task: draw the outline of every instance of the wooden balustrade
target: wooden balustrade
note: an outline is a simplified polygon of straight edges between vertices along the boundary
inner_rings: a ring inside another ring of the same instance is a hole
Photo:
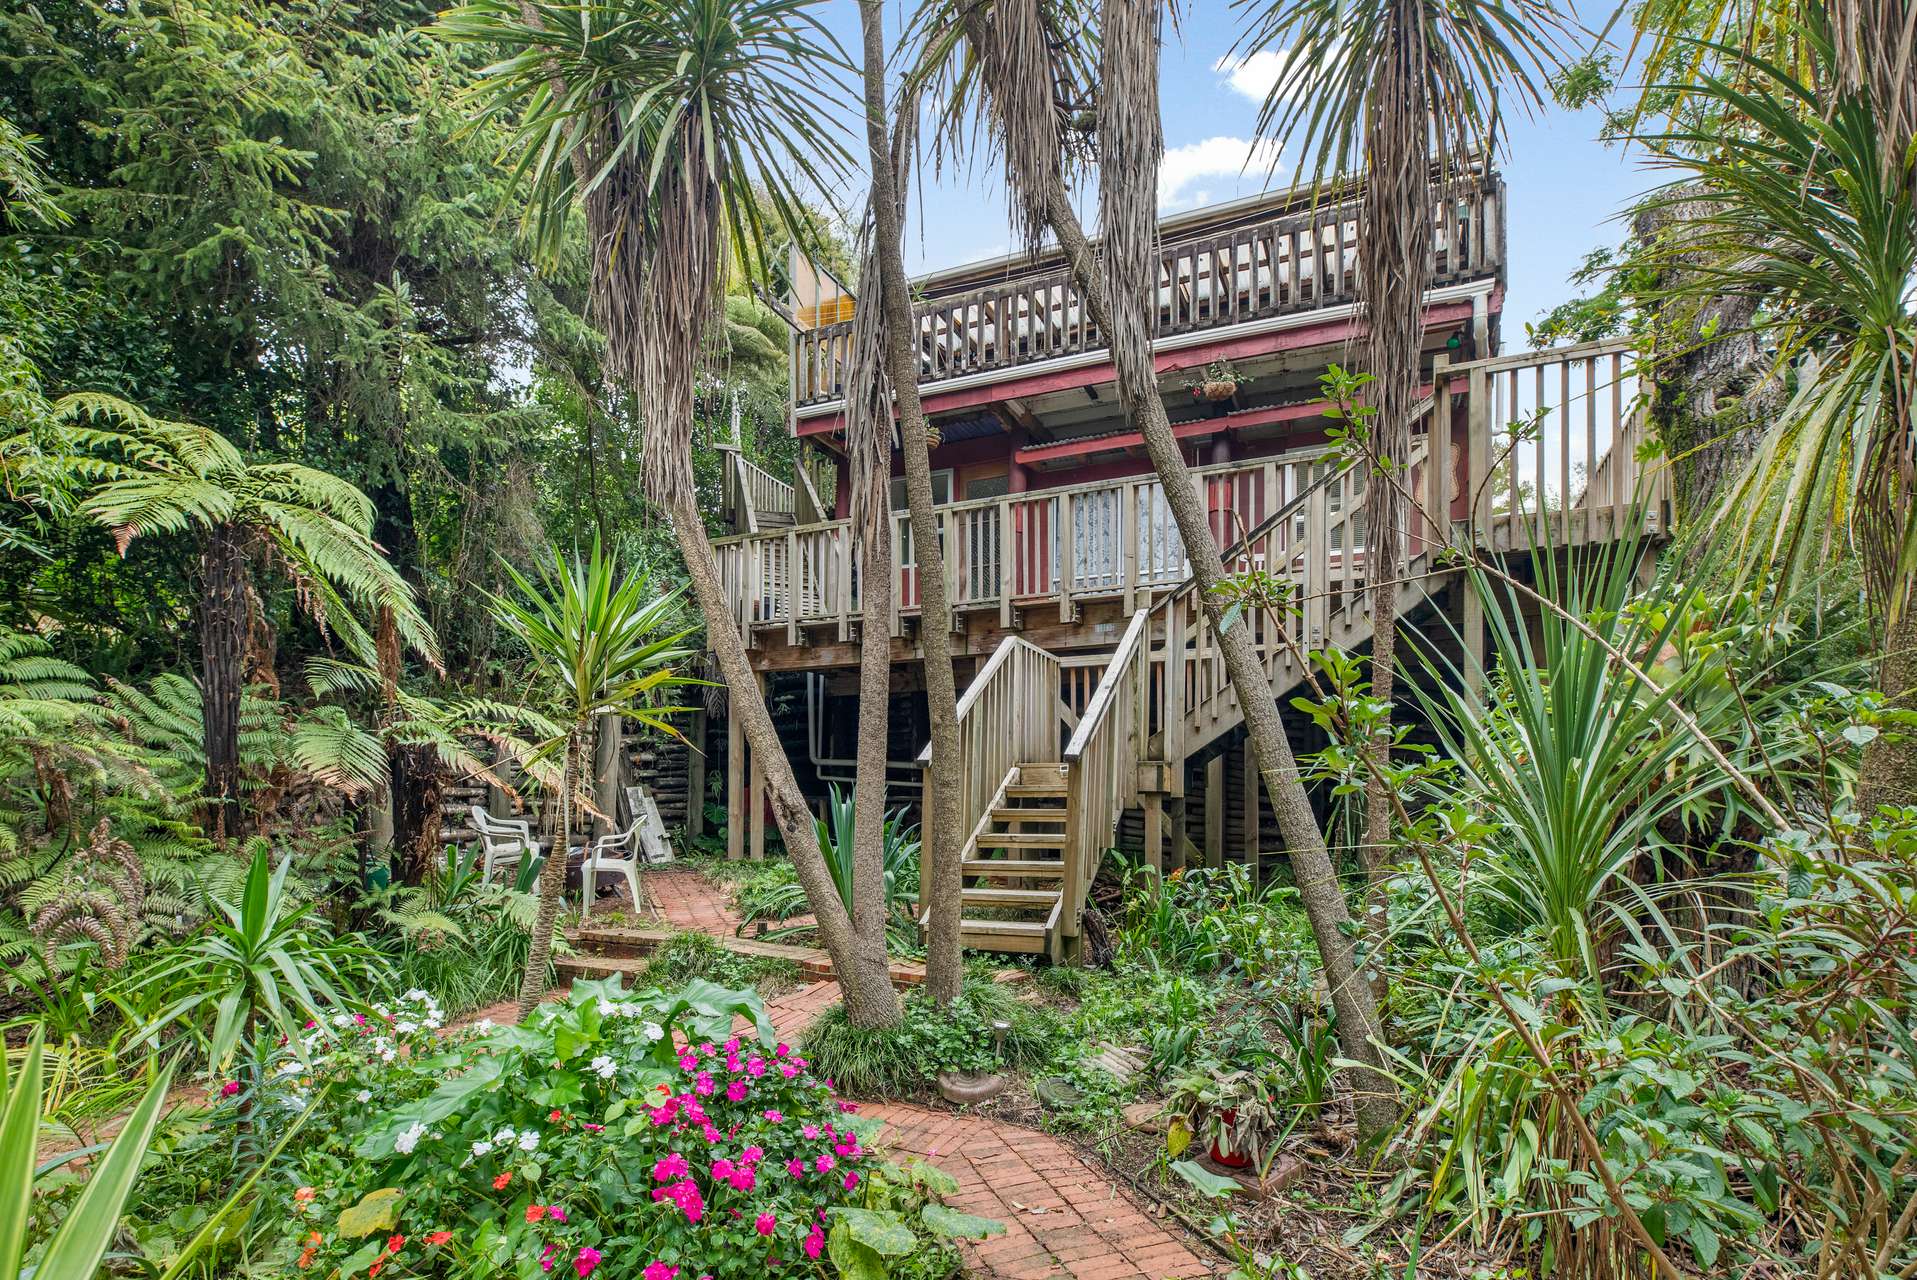
[[[1121,815],[1138,801],[1138,764],[1146,758],[1152,688],[1151,610],[1142,608],[1134,613],[1062,755],[1067,793],[1067,812],[1060,928],[1066,939],[1077,937],[1086,899],[1105,851],[1111,847]]]
[[[770,524],[788,525],[794,522],[798,512],[797,493],[794,485],[780,480],[748,460],[733,446],[724,446],[725,461],[722,472],[721,493],[721,516],[745,533],[757,533]]]
[[[1058,658],[1018,636],[1007,636],[961,695],[958,704],[960,759],[933,778],[930,743],[917,756],[923,773],[924,795],[930,797],[934,786],[957,786],[959,794],[959,846],[963,846],[987,819],[1008,774],[1016,765],[1059,761],[1061,755],[1060,674]],[[925,827],[922,840],[921,884],[931,885],[927,863],[933,844],[930,805],[923,810]]]
[[[1350,303],[1354,298],[1358,244],[1357,201],[1350,199],[1282,212],[1259,222],[1165,244],[1160,257],[1154,333],[1162,338]],[[1055,268],[924,301],[916,306],[922,384],[938,382],[1102,350],[1106,343],[1090,320],[1069,270]],[[1504,263],[1503,184],[1494,174],[1455,198],[1434,200],[1431,260],[1433,288],[1494,276]],[[792,356],[794,398],[800,409],[840,399],[850,358],[852,322],[848,320],[795,333]]]

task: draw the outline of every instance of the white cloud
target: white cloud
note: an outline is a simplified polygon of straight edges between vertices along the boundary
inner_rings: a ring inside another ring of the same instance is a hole
[[[1213,70],[1222,74],[1225,84],[1233,91],[1262,107],[1276,86],[1285,78],[1297,49],[1261,49],[1241,58],[1226,55],[1213,63]],[[1338,60],[1343,52],[1343,42],[1334,40],[1307,50],[1312,63],[1319,66]],[[1310,87],[1310,74],[1300,78],[1294,74],[1286,83],[1285,101],[1294,100]]]
[[[1167,149],[1161,162],[1157,200],[1162,211],[1202,204],[1211,198],[1212,190],[1195,185],[1206,179],[1222,179],[1235,183],[1242,179],[1256,182],[1262,186],[1268,174],[1274,171],[1278,153],[1276,145],[1266,138],[1250,140],[1231,136],[1216,136],[1195,142]]]

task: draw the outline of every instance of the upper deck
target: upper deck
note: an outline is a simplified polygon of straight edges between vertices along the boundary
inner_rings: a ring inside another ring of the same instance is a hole
[[[1354,311],[1359,244],[1357,195],[1319,200],[1296,188],[1196,211],[1162,223],[1154,347],[1159,353]],[[931,395],[1104,362],[1106,346],[1056,248],[1037,256],[1015,255],[915,280],[922,394]],[[1501,279],[1506,261],[1503,182],[1494,171],[1445,197],[1432,196],[1431,290]],[[792,353],[793,396],[801,432],[809,421],[836,417],[841,410],[852,332],[849,299],[801,308],[801,315],[832,319],[795,332]]]

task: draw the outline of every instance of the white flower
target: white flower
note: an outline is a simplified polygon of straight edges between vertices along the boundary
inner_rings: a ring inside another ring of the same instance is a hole
[[[487,1140],[482,1139],[472,1143],[471,1152],[474,1158],[481,1157],[491,1152],[494,1148],[493,1143]]]
[[[372,1097],[371,1091],[367,1089],[361,1089],[355,1096],[357,1101],[363,1104],[371,1101]]]
[[[658,1023],[648,1022],[643,1025],[642,1032],[648,1041],[657,1042],[663,1039],[665,1034],[664,1030]]]
[[[436,1030],[442,1025],[442,1018],[435,1012],[424,1019],[423,1024],[426,1028]]]
[[[283,1077],[298,1075],[304,1068],[298,1060],[290,1060],[279,1067],[276,1074]]]
[[[343,1028],[352,1024],[352,1019],[350,1015],[343,1013],[339,1013],[332,1016],[330,1020],[332,1026],[339,1028]]]
[[[603,1079],[612,1079],[617,1071],[617,1067],[613,1059],[607,1055],[599,1055],[590,1062],[589,1069],[597,1074]]]
[[[403,1036],[412,1034],[418,1030],[417,1024],[410,1021],[400,1021],[395,1024],[394,1029],[396,1033]]]
[[[399,1134],[395,1141],[395,1150],[402,1154],[410,1154],[415,1148],[420,1140],[426,1133],[426,1126],[421,1123],[415,1123],[408,1127]]]
[[[596,1010],[600,1017],[607,1018],[615,1016],[618,1012],[618,1006],[602,997],[597,1001]]]
[[[402,998],[408,1001],[422,1001],[429,1002],[433,999],[430,994],[423,989],[416,987],[405,992]]]
[[[516,1138],[516,1130],[509,1126],[501,1129],[493,1136],[493,1142],[498,1145],[503,1146],[511,1144]]]
[[[519,1136],[518,1147],[523,1152],[531,1153],[536,1150],[540,1142],[540,1135],[535,1131],[526,1131]]]
[[[488,1032],[494,1028],[495,1024],[491,1018],[487,1017],[479,1020],[475,1025],[475,1029],[482,1033]]]

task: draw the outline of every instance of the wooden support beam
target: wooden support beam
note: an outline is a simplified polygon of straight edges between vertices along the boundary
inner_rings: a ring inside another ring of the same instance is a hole
[[[1197,853],[1189,838],[1187,827],[1187,801],[1182,794],[1167,796],[1164,805],[1170,845],[1168,872],[1180,870],[1191,863],[1193,855]]]
[[[1160,795],[1148,793],[1140,797],[1143,814],[1143,851],[1145,860],[1153,870],[1162,873],[1164,869],[1164,806]]]
[[[727,717],[727,768],[726,791],[727,817],[727,859],[738,862],[743,856],[747,819],[746,746],[742,723],[737,707],[731,707]]]
[[[764,763],[754,751],[751,755],[751,769],[749,831],[749,857],[753,862],[763,861],[765,848],[765,780]],[[763,674],[755,676],[763,699],[767,681]]]
[[[1224,861],[1226,792],[1225,787],[1225,760],[1223,751],[1213,755],[1207,762],[1204,802],[1205,835],[1204,860],[1207,867],[1221,867]]]
[[[1260,821],[1260,777],[1254,754],[1247,739],[1242,748],[1242,802],[1245,859],[1255,878],[1261,874]]]
[[[687,759],[687,799],[686,832],[688,839],[704,835],[704,800],[706,788],[707,763],[708,715],[702,706],[692,714],[687,733],[690,746]]]

